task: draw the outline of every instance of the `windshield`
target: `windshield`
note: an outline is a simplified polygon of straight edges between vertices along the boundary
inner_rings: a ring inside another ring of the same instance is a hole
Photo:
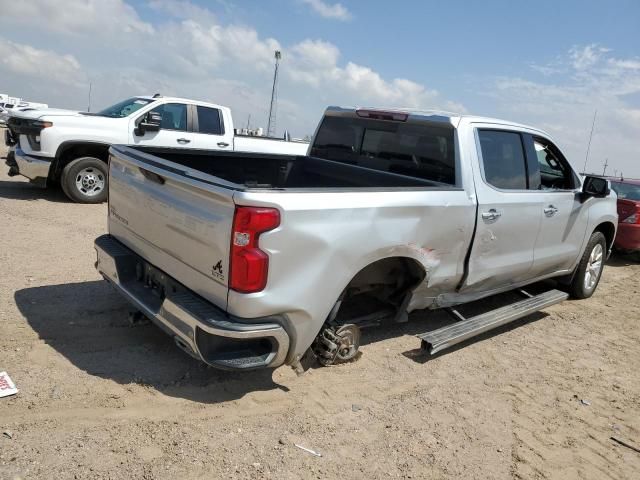
[[[155,100],[134,97],[123,101],[97,112],[96,115],[114,118],[124,118],[148,104],[153,102]]]
[[[640,185],[627,183],[615,182],[611,182],[611,186],[616,193],[618,198],[631,200],[636,201],[640,201]]]

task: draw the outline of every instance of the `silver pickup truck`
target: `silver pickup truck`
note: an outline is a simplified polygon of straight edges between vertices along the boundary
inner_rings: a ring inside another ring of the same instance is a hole
[[[362,328],[388,321],[404,322],[410,310],[446,308],[460,321],[419,336],[426,351],[432,353],[567,298],[587,298],[594,293],[617,231],[616,201],[606,180],[594,177],[580,178],[545,131],[501,120],[444,113],[329,107],[319,125],[307,156],[185,151],[118,146],[110,149],[108,234],[96,239],[97,270],[146,316],[166,330],[183,350],[216,368],[241,369],[290,365],[300,372],[309,359],[326,365],[355,358]],[[517,288],[523,293],[523,300],[469,319],[461,316],[454,306]],[[522,286],[556,276],[558,288],[532,296]]]

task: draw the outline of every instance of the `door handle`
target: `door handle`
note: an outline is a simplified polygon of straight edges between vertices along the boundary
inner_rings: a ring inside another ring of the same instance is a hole
[[[501,217],[502,213],[497,211],[496,209],[491,209],[487,212],[483,212],[482,214],[482,218],[486,220],[495,220]]]
[[[554,215],[558,212],[558,210],[555,206],[551,205],[550,205],[544,209],[544,212],[547,217],[550,217]]]
[[[218,142],[217,144],[219,147],[224,148],[228,146],[229,146],[229,144],[225,142]]]
[[[191,142],[191,140],[184,138],[181,138],[177,139],[177,142],[181,144],[186,144]]]

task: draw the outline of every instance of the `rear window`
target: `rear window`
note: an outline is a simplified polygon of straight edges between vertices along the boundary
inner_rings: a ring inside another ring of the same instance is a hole
[[[454,128],[449,124],[437,125],[410,123],[343,117],[325,117],[317,133],[311,152],[311,156],[342,162],[382,171],[415,177],[451,185],[455,185],[455,161]]]

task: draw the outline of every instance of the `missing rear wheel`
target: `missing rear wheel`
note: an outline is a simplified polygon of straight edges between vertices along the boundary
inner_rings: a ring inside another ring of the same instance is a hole
[[[360,344],[360,340],[361,336],[359,327],[353,324],[346,324],[339,327],[326,327],[322,329],[312,345],[312,349],[319,363],[324,366],[348,362],[356,358]]]

